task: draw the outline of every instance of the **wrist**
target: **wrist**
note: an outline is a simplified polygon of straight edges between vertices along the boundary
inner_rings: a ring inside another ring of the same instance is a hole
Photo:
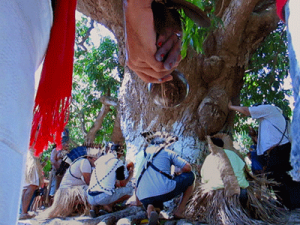
[[[123,0],[124,6],[126,9],[129,5],[130,7],[139,8],[148,8],[150,7],[151,9],[151,5],[153,1],[154,0]]]

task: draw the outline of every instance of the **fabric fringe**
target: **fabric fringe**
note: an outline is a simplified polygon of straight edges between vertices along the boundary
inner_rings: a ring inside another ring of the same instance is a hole
[[[50,218],[48,219],[59,217],[63,218],[71,216],[85,215],[89,215],[89,210],[91,209],[90,205],[87,200],[87,195],[86,191],[88,187],[87,185],[79,185],[81,186],[76,186],[68,188],[59,188],[55,194],[54,199],[54,201],[51,207],[47,209],[42,213],[41,212],[40,217],[45,218]]]
[[[48,142],[56,143],[59,150],[61,147],[62,133],[68,121],[69,111],[69,106],[71,102],[72,77],[73,71],[74,41],[75,43],[75,18],[76,0],[57,0],[57,5],[54,14],[55,14],[47,51],[45,58],[39,86],[35,100],[34,115],[31,133],[30,146],[34,147],[36,156],[38,156],[42,151],[48,147]]]
[[[224,189],[214,190],[205,190],[202,185],[203,184],[198,183],[192,198],[187,206],[186,212],[186,216],[195,219],[193,220],[205,221],[210,224],[218,225],[221,224],[227,225],[239,224],[250,225],[254,224],[254,219],[256,224],[265,222],[273,224],[285,224],[288,220],[287,211],[283,208],[277,206],[279,203],[275,200],[273,195],[267,187],[259,185],[256,181],[251,181],[247,191],[248,200],[245,208],[240,204],[239,195],[234,195],[230,197],[226,197]]]

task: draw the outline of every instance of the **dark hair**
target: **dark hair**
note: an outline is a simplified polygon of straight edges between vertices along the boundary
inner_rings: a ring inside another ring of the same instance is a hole
[[[257,132],[253,127],[249,127],[249,135],[250,137],[257,136]]]
[[[212,137],[211,140],[216,146],[223,148],[224,144],[223,140],[219,138]]]
[[[117,152],[121,150],[121,146],[118,144],[114,144],[111,146],[111,150],[113,150]]]

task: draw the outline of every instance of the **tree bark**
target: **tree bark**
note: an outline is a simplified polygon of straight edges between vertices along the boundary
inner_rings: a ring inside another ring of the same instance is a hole
[[[228,111],[227,105],[229,100],[239,104],[239,97],[245,71],[252,55],[267,35],[277,27],[278,19],[276,14],[275,1],[267,0],[217,0],[216,15],[224,22],[210,33],[203,46],[204,55],[197,55],[194,50],[189,49],[187,56],[180,64],[178,69],[185,74],[190,86],[190,92],[186,100],[176,108],[162,108],[154,104],[147,91],[147,85],[134,73],[125,67],[125,73],[119,96],[119,111],[122,131],[127,145],[127,156],[131,161],[135,161],[135,156],[145,143],[140,133],[149,130],[164,130],[177,135],[180,139],[173,145],[173,149],[195,166],[201,162],[206,152],[205,135],[211,135],[221,131],[230,132],[233,125],[234,113]],[[95,20],[103,24],[115,34],[120,48],[120,62],[124,63],[124,34],[122,4],[120,0],[78,0],[78,10],[91,17]]]
[[[123,144],[125,140],[122,133],[120,119],[120,114],[118,113],[114,123],[114,128],[113,133],[111,139],[113,143],[117,144],[121,144],[121,145]]]

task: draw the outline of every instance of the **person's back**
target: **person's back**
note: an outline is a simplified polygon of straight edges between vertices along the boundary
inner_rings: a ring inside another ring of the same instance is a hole
[[[97,191],[106,192],[107,194],[111,194],[111,191],[114,189],[116,180],[116,173],[117,168],[123,165],[123,162],[117,158],[114,154],[110,153],[100,157],[95,163],[96,167],[95,166],[95,171],[92,173],[91,178],[90,187],[93,187],[91,191]],[[95,184],[98,184],[98,182],[101,182],[101,186]]]
[[[208,185],[211,189],[215,190],[224,188],[224,181],[223,183],[224,176],[222,173],[220,168],[225,168],[227,160],[223,159],[219,154],[211,154],[206,157],[201,169],[202,182]],[[246,178],[244,171],[245,167],[245,163],[233,150],[223,149],[223,142],[221,139],[220,141],[222,144],[219,144],[217,138],[211,138],[212,142],[218,147],[222,148],[225,153],[224,157],[227,157],[238,183],[241,188],[246,188],[250,185]]]
[[[150,166],[145,172],[142,177],[140,181],[139,185],[137,189],[137,195],[140,200],[151,196],[155,196],[167,193],[171,191],[175,188],[176,184],[175,180],[168,179],[162,174],[157,172]],[[186,161],[179,158],[177,154],[171,150],[163,149],[158,154],[152,161],[153,165],[157,167],[160,170],[170,175],[171,177],[171,166],[174,165],[180,168],[184,167]]]
[[[66,188],[74,186],[82,185],[86,185],[86,184],[83,177],[83,173],[92,173],[92,166],[88,160],[89,159],[84,158],[80,158],[82,159],[79,159],[75,162],[69,167],[64,175],[60,185],[60,188]]]
[[[131,185],[127,185],[130,180],[132,179],[133,169],[130,169],[127,174],[127,170],[123,162],[120,158],[124,154],[123,149],[119,144],[115,144],[111,146],[111,150],[105,155],[101,156],[95,163],[96,166],[92,174],[90,183],[87,191],[88,197],[88,202],[94,207],[100,205],[108,212],[112,212],[114,204],[127,200],[132,194],[133,188]],[[97,216],[97,214],[93,208],[90,213],[92,217]]]
[[[277,144],[285,144],[289,142],[289,139],[283,135],[286,129],[286,121],[281,111],[278,107],[271,105],[259,105],[257,106],[249,107],[249,111],[253,119],[258,119],[260,123],[258,134],[257,153],[259,155],[261,155],[270,148]]]
[[[147,211],[149,220],[149,224],[158,224],[158,216],[157,209],[163,209],[163,203],[183,194],[176,210],[174,210],[174,217],[179,218],[183,218],[183,215],[187,201],[188,201],[194,189],[195,174],[191,170],[191,166],[187,161],[183,159],[176,153],[166,148],[179,139],[177,137],[167,133],[158,131],[159,132],[145,132],[141,134],[150,145],[146,148],[140,151],[137,157],[136,174],[137,183],[136,186],[136,195]],[[171,175],[171,166],[173,165],[178,168],[178,172],[173,178]]]

